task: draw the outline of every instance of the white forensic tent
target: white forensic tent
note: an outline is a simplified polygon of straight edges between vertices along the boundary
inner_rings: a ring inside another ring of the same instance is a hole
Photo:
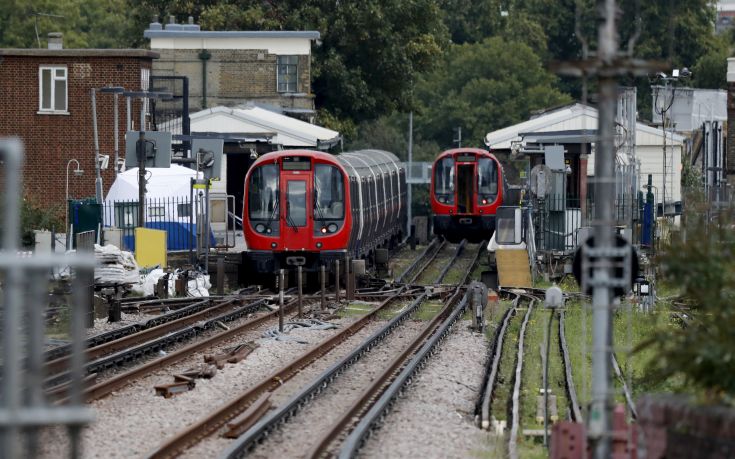
[[[173,163],[170,168],[146,168],[146,228],[167,230],[168,250],[182,250],[188,248],[190,239],[189,233],[195,234],[195,221],[193,226],[189,226],[190,216],[194,214],[190,200],[190,180],[197,177],[194,170]],[[132,231],[137,226],[138,216],[138,168],[131,168],[117,176],[105,198],[103,225],[123,229],[126,248],[133,248]]]

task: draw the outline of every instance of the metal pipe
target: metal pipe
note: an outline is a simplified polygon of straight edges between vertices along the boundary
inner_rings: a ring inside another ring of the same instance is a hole
[[[279,286],[279,332],[283,333],[284,323],[284,269],[279,269],[279,276],[278,278]]]
[[[303,302],[302,279],[302,266],[297,266],[297,276],[298,298],[298,316],[299,318],[303,317]]]
[[[21,289],[22,275],[18,269],[7,269],[6,276],[3,318],[4,325],[3,336],[3,351],[2,404],[9,413],[17,412],[20,406],[23,383],[21,362],[17,350],[20,341],[22,293]],[[0,141],[0,154],[4,162],[5,178],[5,190],[20,190],[21,182],[23,146],[18,139]],[[2,248],[7,255],[15,254],[18,249],[20,240],[20,214],[17,194],[6,192],[3,225],[3,241]],[[3,456],[10,458],[17,456],[17,437],[20,429],[12,424],[2,428],[2,446]]]
[[[100,155],[97,120],[96,101],[96,88],[91,88],[92,115],[95,152],[95,172],[96,176],[95,183],[95,195],[97,204],[102,204],[102,182],[100,166]]]
[[[321,265],[320,269],[321,289],[321,298],[320,311],[324,310],[326,306],[326,273],[325,266]]]
[[[126,132],[128,132],[132,130],[132,102],[131,97],[127,96],[126,97]]]
[[[114,171],[116,178],[118,174],[119,148],[119,122],[118,93],[113,93],[114,103],[114,145]]]
[[[339,260],[335,260],[335,288],[336,302],[339,303],[340,301],[340,264]]]
[[[206,49],[202,49],[199,53],[198,56],[202,63],[202,109],[207,108],[207,61],[211,58],[211,54]]]

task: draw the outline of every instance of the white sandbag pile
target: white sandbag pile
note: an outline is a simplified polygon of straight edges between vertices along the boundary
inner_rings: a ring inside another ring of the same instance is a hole
[[[136,284],[140,282],[139,268],[132,253],[120,250],[118,247],[110,244],[103,246],[95,244],[95,257],[97,261],[97,266],[94,274],[96,283],[105,283]]]
[[[209,287],[211,289],[210,276],[198,271],[188,270],[177,270],[170,274],[168,280],[168,292],[174,292],[176,280],[180,277],[184,276],[188,276],[187,289],[187,296],[192,297],[209,297]],[[155,287],[161,277],[167,273],[162,269],[156,268],[142,278],[142,293],[144,296],[153,295]]]

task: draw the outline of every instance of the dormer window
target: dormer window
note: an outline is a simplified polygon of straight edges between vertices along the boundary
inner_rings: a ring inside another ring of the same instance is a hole
[[[39,66],[39,112],[48,113],[61,113],[66,114],[68,111],[67,70],[67,66]]]

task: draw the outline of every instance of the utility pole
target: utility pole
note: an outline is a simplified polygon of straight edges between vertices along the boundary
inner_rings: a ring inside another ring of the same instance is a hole
[[[615,193],[614,158],[615,115],[618,92],[616,77],[615,61],[618,54],[618,36],[615,18],[617,9],[615,0],[598,0],[598,41],[599,79],[598,136],[595,163],[595,212],[593,219],[594,249],[602,254],[613,248],[613,201]],[[603,459],[610,456],[610,437],[613,400],[610,382],[610,369],[612,342],[611,322],[612,318],[613,280],[612,257],[602,256],[596,258],[591,278],[592,290],[593,347],[592,356],[592,400],[589,417],[588,436],[592,441],[594,458]]]
[[[95,171],[96,175],[95,184],[95,189],[96,203],[101,205],[103,200],[102,191],[102,182],[100,166],[100,152],[98,134],[96,103],[96,88],[91,88],[92,115],[95,152]]]
[[[406,234],[411,236],[412,216],[412,185],[411,181],[412,165],[413,141],[413,113],[412,110],[409,114],[408,150],[408,170],[406,175],[407,179],[407,221]]]

